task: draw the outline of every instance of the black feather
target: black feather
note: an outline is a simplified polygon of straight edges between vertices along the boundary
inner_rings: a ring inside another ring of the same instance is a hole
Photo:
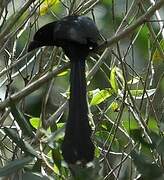
[[[69,113],[66,128],[65,135],[62,147],[62,151],[64,159],[69,163],[76,163],[77,161],[88,162],[92,160],[93,160],[94,154],[94,146],[92,141],[91,140],[91,128],[89,124],[88,115],[88,109],[86,95],[86,88],[85,67],[85,59],[87,54],[83,53],[88,51],[84,45],[78,46],[79,45],[74,45],[73,47],[73,44],[68,48],[73,48],[70,52],[72,53],[67,55],[72,58],[71,59],[71,64],[70,85],[70,92],[69,109]]]
[[[69,16],[57,21],[53,22],[46,25],[39,29],[34,36],[34,40],[29,44],[28,52],[36,48],[43,46],[58,46],[62,47],[66,55],[67,55],[71,62],[70,87],[69,112],[65,133],[64,142],[63,140],[62,149],[63,157],[67,163],[76,163],[77,161],[86,162],[93,160],[94,156],[94,145],[91,139],[91,128],[89,124],[88,115],[88,109],[86,95],[86,89],[85,66],[85,60],[91,50],[97,46],[97,41],[99,37],[99,33],[97,28],[93,21],[90,18],[82,16]]]

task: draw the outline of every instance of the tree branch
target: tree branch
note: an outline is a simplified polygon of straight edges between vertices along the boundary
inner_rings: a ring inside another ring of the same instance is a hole
[[[161,8],[164,4],[164,0],[161,0],[158,2],[153,6],[143,15],[135,21],[132,25],[128,26],[125,30],[123,30],[119,33],[115,35],[111,38],[107,40],[98,46],[99,47],[94,50],[97,51],[105,49],[105,48],[110,46],[122,39],[128,36],[129,36],[130,33],[134,32],[134,30],[144,23],[149,19],[150,19],[151,15],[152,17],[156,11],[157,10]]]
[[[45,83],[54,77],[54,76],[63,71],[69,67],[69,63],[64,64],[66,65],[60,67],[56,69],[51,72],[47,73],[36,81],[30,84],[20,91],[12,95],[8,98],[0,103],[0,109],[2,109],[8,106],[9,106],[10,102],[12,101],[16,102],[20,100],[24,97],[28,95],[37,89]],[[115,35],[111,38],[101,44],[100,44],[98,48],[96,48],[95,52],[106,48],[117,42],[122,39],[126,37],[131,33],[137,28],[148,20],[153,14],[154,16],[155,11],[161,8],[164,4],[164,0],[161,0],[158,2],[153,6],[143,15],[139,18],[131,25],[124,30],[119,33]]]
[[[5,100],[0,103],[0,110],[2,110],[4,108],[9,106],[10,104],[10,102],[16,102],[20,100],[24,97],[28,95],[40,87],[45,83],[49,81],[51,79],[58,74],[62,72],[69,67],[69,63],[66,63],[66,64],[53,70],[52,72],[49,72],[44,75],[37,80],[28,85],[20,91],[16,93],[13,94]]]
[[[0,34],[0,44],[1,44],[3,43],[5,39],[7,34],[9,33],[12,28],[16,23],[18,20],[22,15],[29,7],[30,5],[36,1],[37,0],[30,0],[19,10],[21,11],[17,12],[14,16],[13,14],[12,20],[10,20],[8,24],[7,24],[5,28],[3,28],[2,32]]]

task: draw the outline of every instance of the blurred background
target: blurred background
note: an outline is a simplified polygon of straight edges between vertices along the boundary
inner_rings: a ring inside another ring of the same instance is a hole
[[[99,43],[100,44],[123,31],[129,26],[135,24],[138,18],[150,10],[153,5],[159,1],[148,0],[144,1],[139,0],[135,1],[131,0],[88,0],[43,0],[45,1],[9,0],[5,1],[1,0],[0,5],[0,90],[1,106],[0,135],[3,149],[0,148],[1,164],[2,168],[9,161],[22,156],[23,152],[19,146],[17,148],[18,152],[14,154],[16,141],[4,131],[4,127],[15,129],[22,139],[28,141],[37,152],[40,152],[39,143],[42,141],[45,165],[39,165],[43,168],[40,174],[54,177],[57,179],[66,179],[71,176],[69,169],[63,161],[61,154],[60,148],[64,133],[63,129],[68,115],[68,108],[66,102],[69,97],[69,68],[63,68],[63,73],[60,72],[27,95],[13,101],[15,105],[13,111],[12,106],[2,106],[6,99],[9,99],[12,94],[19,93],[32,83],[37,81],[47,73],[68,63],[69,59],[64,54],[61,48],[53,47],[45,47],[38,49],[34,52],[27,54],[27,48],[35,33],[39,28],[46,24],[60,19],[71,14],[83,15],[88,16],[94,20],[101,34],[102,38]],[[88,93],[89,115],[93,129],[93,138],[96,147],[94,168],[87,170],[85,177],[83,170],[78,169],[77,177],[92,179],[96,178],[105,179],[150,179],[152,178],[157,179],[163,177],[163,156],[164,108],[164,60],[162,54],[164,50],[164,5],[149,19],[145,19],[144,23],[116,43],[88,57],[86,66],[88,79]],[[33,132],[37,134],[39,128],[42,135],[37,143],[25,137],[17,120],[19,112],[23,116],[30,125]],[[51,140],[52,145],[51,147],[50,142],[46,148],[47,138],[51,138],[49,127],[52,133],[57,132]],[[26,173],[33,172],[32,167],[28,167]],[[54,169],[54,173],[45,160],[46,159]],[[43,127],[45,123],[50,122],[48,128]],[[148,167],[148,171],[143,172],[142,168]],[[30,177],[29,174],[25,173],[24,177]],[[150,173],[154,169],[154,176]],[[18,178],[18,174],[15,174],[14,178]],[[37,161],[33,161],[34,166]],[[131,156],[126,155],[131,153]]]

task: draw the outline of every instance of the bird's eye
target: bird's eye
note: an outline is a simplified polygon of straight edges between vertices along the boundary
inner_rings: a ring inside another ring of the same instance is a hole
[[[93,47],[91,46],[89,46],[89,50],[93,50]]]

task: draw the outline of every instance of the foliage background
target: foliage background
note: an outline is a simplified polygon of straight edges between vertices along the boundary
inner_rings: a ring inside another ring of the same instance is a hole
[[[164,164],[163,157],[164,141],[163,137],[164,127],[164,30],[163,8],[164,1],[144,0],[88,0],[47,0],[43,1],[31,0],[0,0],[0,99],[0,127],[0,175],[1,179],[80,179],[117,179],[121,180],[134,179],[163,179]],[[63,160],[60,148],[64,134],[64,128],[67,117],[67,102],[69,91],[69,61],[60,48],[52,47],[46,47],[27,54],[27,49],[29,42],[38,28],[49,22],[62,18],[69,14],[86,15],[94,19],[101,33],[102,37],[98,50],[87,59],[87,70],[89,109],[89,115],[93,129],[93,138],[96,148],[94,161],[85,167],[81,165],[67,165]],[[151,14],[148,13],[154,8]]]

